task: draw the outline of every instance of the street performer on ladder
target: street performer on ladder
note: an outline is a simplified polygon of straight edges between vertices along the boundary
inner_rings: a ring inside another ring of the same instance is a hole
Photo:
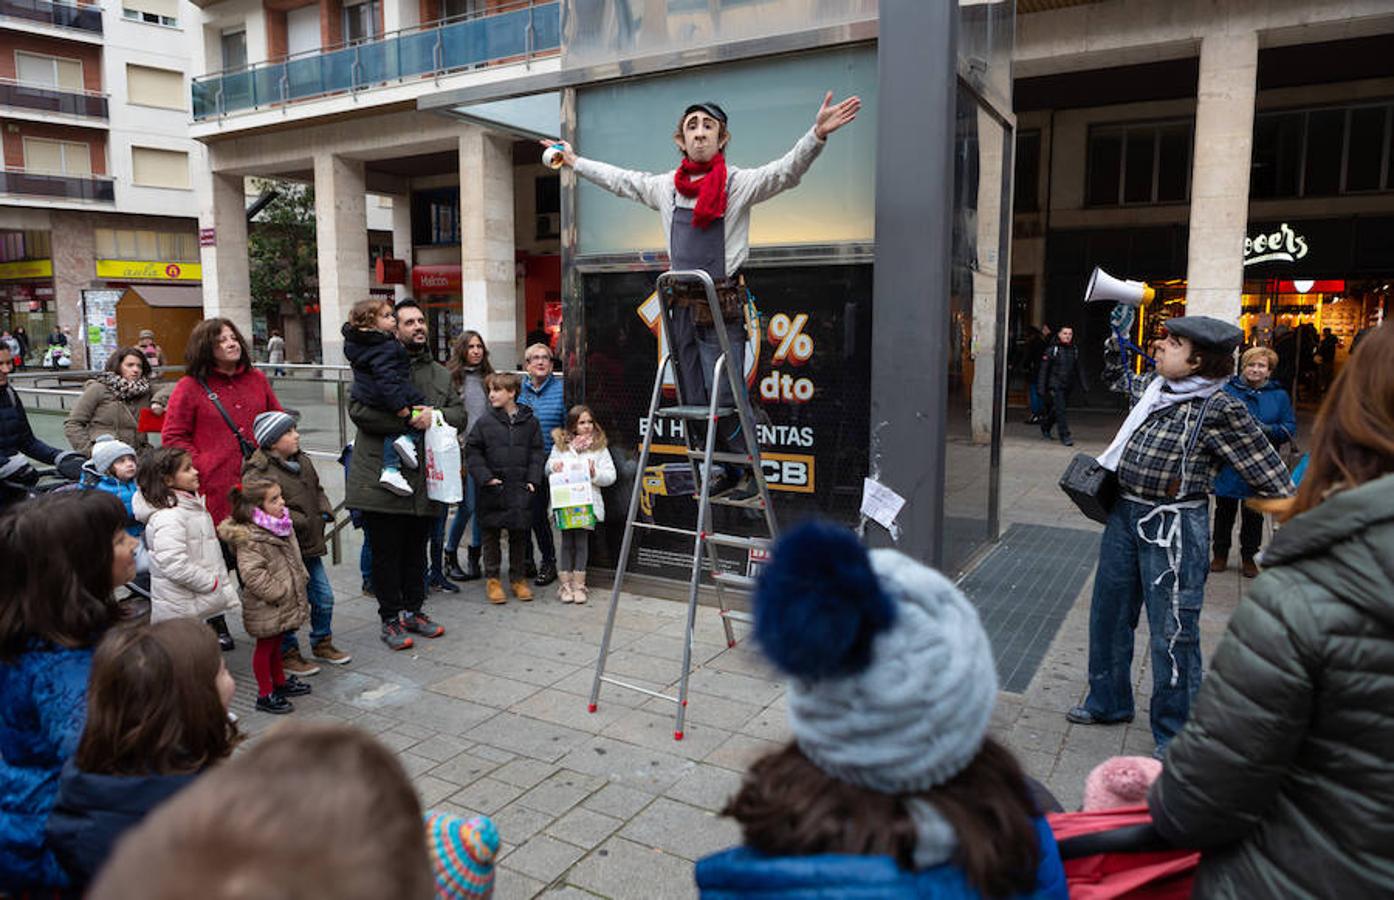
[[[585,178],[616,195],[643,203],[659,212],[667,238],[671,270],[704,270],[713,279],[733,356],[727,363],[740,375],[744,374],[746,288],[740,270],[749,253],[749,208],[795,186],[822,150],[829,135],[856,118],[861,100],[854,96],[834,104],[828,91],[809,131],[782,157],[752,170],[728,166],[723,153],[730,138],[726,112],[715,102],[694,103],[684,110],[672,138],[683,157],[675,171],[656,174],[627,170],[576,155],[565,141],[542,141],[543,146],[559,149],[561,160]],[[705,405],[710,402],[714,364],[722,348],[702,287],[691,284],[676,292],[669,343],[684,404]],[[749,499],[757,490],[748,472],[737,482],[737,469],[721,468],[715,473],[711,495],[729,492],[732,500]],[[742,453],[748,449],[738,421],[727,420],[717,438],[721,450]],[[727,383],[719,386],[719,404],[732,403]]]

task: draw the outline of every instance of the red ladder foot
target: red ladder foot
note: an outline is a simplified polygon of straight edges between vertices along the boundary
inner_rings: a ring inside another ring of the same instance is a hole
[[[683,739],[684,731],[675,731],[674,736],[675,741],[680,741]]]
[[[597,710],[597,704],[591,702],[588,706],[588,713],[595,713]]]

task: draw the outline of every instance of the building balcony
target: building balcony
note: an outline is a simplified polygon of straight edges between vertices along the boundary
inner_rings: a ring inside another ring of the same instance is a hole
[[[26,112],[106,120],[108,116],[108,98],[102,94],[26,84],[6,79],[0,79],[0,108],[22,113]]]
[[[372,40],[194,78],[192,86],[192,110],[195,121],[287,104],[394,83],[446,74],[499,62],[529,60],[540,55],[555,55],[560,49],[560,2],[529,3],[525,0],[509,8],[478,16],[437,22],[381,36]]]
[[[51,2],[47,0],[0,0],[0,18],[9,17],[45,25],[75,29],[98,35],[103,34],[101,6],[81,6],[73,4]]]
[[[7,167],[0,174],[0,194],[18,195],[100,203],[114,203],[114,181],[108,177],[91,175],[87,176],[47,173]]]

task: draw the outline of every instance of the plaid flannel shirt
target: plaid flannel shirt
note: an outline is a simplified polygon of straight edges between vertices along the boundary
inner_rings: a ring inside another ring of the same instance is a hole
[[[1198,399],[1172,406],[1151,415],[1126,442],[1116,473],[1122,492],[1147,500],[1174,499],[1169,492],[1174,480],[1180,479],[1181,487],[1175,499],[1200,497],[1211,493],[1215,476],[1226,462],[1261,496],[1288,496],[1293,490],[1287,467],[1241,401],[1222,390],[1213,396],[1200,428],[1200,434],[1182,472],[1182,457],[1206,400]],[[1131,391],[1135,403],[1152,378],[1134,380]]]

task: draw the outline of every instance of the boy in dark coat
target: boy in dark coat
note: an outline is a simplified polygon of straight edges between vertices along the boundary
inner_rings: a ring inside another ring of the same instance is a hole
[[[354,374],[351,398],[364,406],[390,412],[402,419],[403,435],[383,443],[383,464],[379,480],[382,487],[400,496],[409,496],[413,490],[400,471],[402,465],[414,470],[419,465],[414,433],[407,425],[414,406],[425,404],[425,397],[411,380],[411,366],[407,351],[396,336],[396,315],[391,302],[378,297],[356,302],[342,330],[344,352]]]
[[[322,559],[327,553],[326,524],[333,521],[333,507],[321,486],[312,458],[301,452],[299,435],[293,416],[281,411],[270,411],[257,415],[254,424],[254,436],[259,448],[243,465],[243,479],[263,478],[276,482],[281,487],[309,579],[307,593],[310,606],[310,648],[313,659],[336,665],[348,664],[352,656],[337,648],[332,641],[333,590]],[[282,644],[282,660],[284,671],[303,676],[318,674],[319,666],[301,656],[296,632],[285,633]]]
[[[520,376],[515,373],[492,373],[485,380],[491,410],[470,431],[466,445],[468,471],[478,487],[477,513],[482,529],[482,552],[487,596],[491,603],[500,604],[506,602],[500,579],[501,553],[501,530],[509,533],[509,575],[514,596],[527,602],[533,598],[525,576],[525,558],[532,518],[531,502],[544,476],[545,458],[540,427],[531,409],[516,403],[520,387]]]

